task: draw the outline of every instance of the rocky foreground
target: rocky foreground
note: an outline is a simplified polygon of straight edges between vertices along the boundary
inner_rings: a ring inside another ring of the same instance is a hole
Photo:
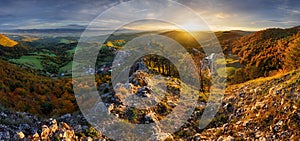
[[[82,141],[101,140],[107,140],[103,136],[92,127],[90,127],[82,115],[79,114],[75,115],[67,114],[57,118],[58,119],[51,118],[47,120],[42,120],[30,114],[22,112],[23,113],[17,112],[2,111],[0,114],[0,139],[5,141],[10,140],[28,140],[33,141],[46,140],[62,140],[69,141],[78,140]]]
[[[294,71],[284,75],[267,78],[263,78],[247,82],[243,84],[235,85],[228,88],[221,107],[213,122],[204,130],[194,135],[194,140],[257,140],[261,141],[274,140],[300,140],[300,108],[299,110],[300,102],[300,71]]]
[[[154,140],[192,140],[196,141],[205,140],[258,140],[262,141],[269,140],[299,140],[300,134],[300,112],[299,108],[300,104],[300,71],[294,71],[287,74],[279,76],[254,80],[238,85],[229,86],[217,114],[211,123],[203,130],[198,129],[199,121],[206,105],[205,99],[199,100],[199,104],[186,124],[185,124],[176,132],[172,134],[164,133],[157,127]],[[112,86],[108,84],[102,84],[99,88],[103,100],[108,103],[107,106],[108,112],[131,123],[140,124],[159,123],[172,109],[178,105],[178,95],[183,91],[181,81],[175,78],[153,77],[146,72],[142,71],[137,71],[130,79],[129,83],[116,85],[115,92],[112,91]],[[90,126],[81,114],[67,114],[63,116],[46,120],[42,120],[32,115],[26,113],[12,112],[2,109],[0,113],[0,140],[99,140],[110,140]],[[167,87],[166,91],[168,96],[161,100],[157,106],[143,111],[129,107],[123,99],[131,95],[136,95],[139,97],[153,97],[154,101],[159,97],[154,93],[158,91],[153,86],[154,82],[162,79],[166,80]]]

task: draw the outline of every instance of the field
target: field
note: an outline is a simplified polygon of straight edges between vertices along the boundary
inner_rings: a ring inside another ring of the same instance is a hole
[[[59,71],[60,72],[62,72],[70,74],[72,70],[72,67],[73,61],[70,62],[66,65],[60,68]]]
[[[39,52],[34,52],[30,54],[40,56],[45,56],[56,57],[56,54],[51,53]]]
[[[9,61],[17,64],[26,66],[27,67],[34,68],[40,70],[44,69],[43,68],[42,64],[41,63],[41,56],[22,56],[21,58],[17,59],[10,59]]]
[[[76,49],[76,47],[70,50],[66,51],[68,54],[74,54]]]
[[[225,68],[220,68],[216,71],[220,74],[222,74],[226,72],[227,73],[227,77],[231,77],[235,75],[236,70],[243,67],[239,62],[238,56],[234,55],[230,55],[232,56],[227,56],[226,60],[225,61],[225,62],[220,60],[216,60],[215,63],[218,64],[224,64],[222,65],[226,64],[226,70],[223,69]]]

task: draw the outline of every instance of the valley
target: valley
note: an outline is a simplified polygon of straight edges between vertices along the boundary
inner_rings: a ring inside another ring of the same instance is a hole
[[[106,105],[108,112],[129,123],[136,124],[149,124],[153,123],[158,124],[178,106],[182,106],[179,100],[181,94],[186,93],[188,98],[192,97],[192,93],[197,92],[197,105],[185,124],[171,134],[165,131],[169,130],[156,126],[152,127],[155,133],[153,140],[263,140],[283,140],[288,138],[292,140],[299,140],[300,102],[300,76],[299,63],[300,35],[299,26],[285,29],[269,29],[256,32],[238,31],[234,30],[214,32],[223,50],[218,54],[225,53],[225,62],[221,60],[213,60],[216,65],[226,65],[226,70],[216,70],[217,74],[211,73],[209,67],[204,68],[200,62],[210,55],[205,54],[202,47],[189,33],[180,31],[128,33],[116,34],[108,38],[104,45],[91,42],[84,43],[88,46],[96,44],[99,49],[96,66],[85,66],[79,70],[83,76],[95,76],[95,82],[99,95]],[[37,140],[60,140],[67,138],[71,140],[110,139],[90,125],[80,111],[73,90],[72,67],[86,62],[74,62],[73,57],[76,52],[90,52],[87,50],[77,50],[78,36],[58,36],[9,33],[0,36],[0,52],[1,56],[0,65],[0,73],[2,77],[0,81],[0,140],[16,140],[20,139]],[[142,57],[131,67],[130,80],[126,83],[118,83],[117,87],[112,86],[111,74],[114,69],[112,65],[117,52],[128,42],[140,35],[157,34],[171,38],[183,46],[190,54],[199,71],[203,85],[201,91],[190,89],[194,87],[181,81],[178,71],[174,64],[167,59],[160,56],[150,55]],[[212,81],[210,77],[224,73],[228,76],[219,80],[226,80],[226,91],[216,115],[208,126],[203,129],[198,128],[201,116],[209,102],[208,97],[211,91]],[[149,103],[155,105],[147,110],[132,107],[126,99],[132,97],[147,97],[155,100]],[[179,117],[184,116],[184,109],[179,109]],[[80,84],[84,88],[89,88],[89,84]],[[166,89],[162,88],[162,82],[166,84]],[[165,96],[158,95],[164,91]],[[67,137],[60,136],[65,133]]]

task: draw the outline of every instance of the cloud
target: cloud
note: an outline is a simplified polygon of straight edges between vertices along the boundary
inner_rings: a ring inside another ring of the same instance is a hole
[[[223,13],[219,13],[214,16],[220,19],[223,19],[231,17],[231,15]]]
[[[46,28],[73,27],[69,25],[79,25],[73,28],[85,27],[91,21],[104,11],[120,3],[128,1],[129,0],[67,0],[63,1],[57,0],[47,1],[27,0],[29,1],[19,0],[2,0],[0,7],[0,29],[29,28]],[[176,0],[177,2],[190,8],[199,14],[202,18],[206,20],[208,24],[219,29],[223,26],[224,28],[236,27],[263,28],[272,26],[285,27],[300,25],[300,2],[297,0],[221,0]],[[159,13],[162,17],[165,16],[175,18],[182,21],[187,21],[187,20],[183,13],[178,9],[171,13],[164,13],[163,6],[161,5],[157,5],[157,11],[153,12],[147,10],[147,8],[140,8],[136,15],[129,15],[116,11],[111,19],[107,18],[104,24],[108,28],[112,27],[113,24],[116,24],[126,20],[127,16],[144,16],[147,18],[155,17]],[[134,7],[128,7],[128,11],[134,9]],[[105,28],[102,25],[101,28]]]

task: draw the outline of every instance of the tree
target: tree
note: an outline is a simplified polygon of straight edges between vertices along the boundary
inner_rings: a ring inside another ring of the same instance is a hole
[[[300,40],[299,38],[295,40],[290,44],[285,53],[285,63],[284,61],[285,69],[288,70],[292,70],[296,69],[300,67]]]

